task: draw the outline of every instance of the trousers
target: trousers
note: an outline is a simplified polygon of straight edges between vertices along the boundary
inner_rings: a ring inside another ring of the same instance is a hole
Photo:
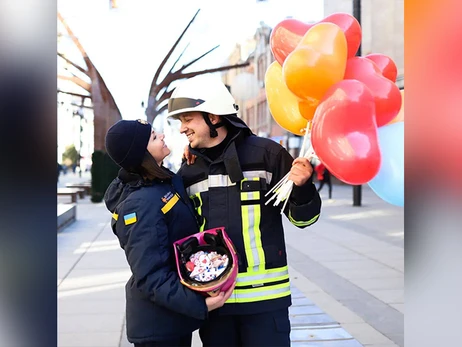
[[[214,315],[212,311],[207,321],[199,331],[200,336],[204,347],[226,346],[249,347],[290,347],[290,325],[288,308],[284,309],[257,314],[245,315]]]
[[[190,335],[183,336],[170,340],[160,341],[156,341],[145,343],[136,343],[135,342],[134,347],[190,347],[192,342],[192,334],[188,334]]]

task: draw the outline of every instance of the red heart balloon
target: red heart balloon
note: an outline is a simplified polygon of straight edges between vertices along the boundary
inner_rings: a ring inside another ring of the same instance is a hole
[[[295,48],[301,40],[304,35],[314,24],[307,24],[298,20],[294,19],[285,19],[276,25],[273,29],[270,36],[270,46],[274,57],[279,63],[282,66],[286,58]]]
[[[361,42],[361,28],[359,22],[351,15],[344,13],[335,13],[316,23],[308,24],[295,19],[286,19],[277,24],[272,31],[270,38],[270,46],[274,57],[279,63],[282,66],[286,58],[295,48],[309,29],[316,24],[323,22],[329,22],[338,25],[344,33],[347,41],[348,51],[347,57],[349,58],[355,55]]]
[[[376,53],[372,54],[371,54],[364,56],[367,58],[371,60],[376,63],[382,74],[382,75],[388,79],[393,82],[396,82],[397,74],[398,74],[397,67],[393,60],[389,57],[385,55]]]
[[[363,57],[355,57],[348,59],[344,79],[355,79],[362,82],[370,89],[375,100],[375,113],[377,125],[379,127],[387,124],[396,117],[400,110],[402,101],[401,94],[397,85],[383,76],[378,66],[373,61]]]
[[[356,54],[361,43],[362,35],[361,27],[359,23],[356,18],[348,14],[344,13],[334,13],[325,18],[320,22],[330,22],[335,24],[339,26],[345,34],[346,40],[347,40],[348,52],[347,57],[350,58]]]
[[[321,161],[335,176],[344,182],[355,185],[363,184],[373,179],[380,169],[381,157],[378,140],[377,127],[375,119],[375,107],[374,98],[370,90],[363,83],[356,80],[343,80],[332,86],[326,93],[318,107],[314,116],[311,137],[313,148],[316,154]]]

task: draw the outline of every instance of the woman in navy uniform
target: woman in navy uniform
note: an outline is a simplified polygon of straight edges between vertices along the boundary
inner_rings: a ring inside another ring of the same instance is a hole
[[[109,155],[121,168],[118,176],[107,189],[104,200],[108,209],[112,214],[112,229],[126,255],[132,274],[126,285],[126,320],[128,340],[137,347],[170,346],[190,346],[193,331],[199,328],[208,316],[208,312],[222,306],[232,293],[233,288],[215,297],[206,298],[182,285],[177,274],[172,243],[177,240],[198,232],[198,228],[194,211],[185,192],[181,178],[162,166],[163,159],[171,152],[164,142],[164,135],[155,133],[147,121],[137,120],[121,120],[110,128],[106,136],[106,148]]]

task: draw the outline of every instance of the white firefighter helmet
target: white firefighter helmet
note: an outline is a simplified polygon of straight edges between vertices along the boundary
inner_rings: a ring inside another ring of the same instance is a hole
[[[185,81],[175,89],[168,103],[168,117],[174,117],[186,112],[204,112],[216,115],[229,115],[237,113],[238,108],[233,97],[224,84],[219,79],[205,78],[202,76],[196,76]]]

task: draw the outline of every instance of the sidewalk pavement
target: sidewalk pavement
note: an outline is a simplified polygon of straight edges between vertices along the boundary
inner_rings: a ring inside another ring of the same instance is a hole
[[[323,201],[322,217],[316,224],[305,230],[297,229],[286,221],[286,237],[289,259],[289,268],[293,292],[293,305],[290,309],[292,329],[292,346],[331,347],[380,347],[403,346],[403,314],[404,310],[403,289],[403,211],[378,199],[371,190],[363,186],[363,207],[352,207],[351,187],[334,186],[333,199]],[[124,286],[130,274],[123,252],[109,226],[110,216],[103,203],[93,204],[87,197],[77,203],[77,221],[58,234],[58,347],[125,347],[132,346],[126,341],[124,315]],[[193,341],[193,346],[202,346],[196,332]]]

